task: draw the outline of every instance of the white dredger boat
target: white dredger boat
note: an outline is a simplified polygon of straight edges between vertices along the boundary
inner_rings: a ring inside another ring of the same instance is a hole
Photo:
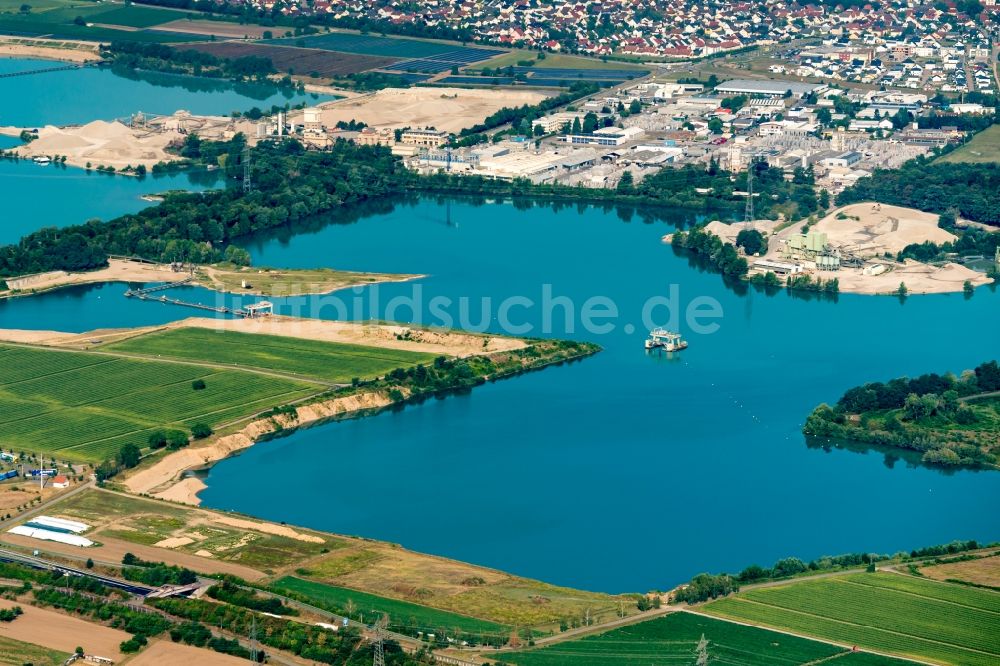
[[[647,350],[661,348],[669,352],[678,351],[687,348],[688,344],[679,333],[675,333],[663,328],[656,328],[650,332],[648,339],[644,342]]]

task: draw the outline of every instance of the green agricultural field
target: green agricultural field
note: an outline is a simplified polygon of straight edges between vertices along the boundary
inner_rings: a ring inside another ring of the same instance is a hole
[[[58,457],[97,462],[112,457],[127,441],[144,446],[151,430],[168,427],[186,430],[199,421],[214,426],[322,391],[323,386],[309,382],[187,364],[122,358],[109,355],[0,345],[0,363],[5,368],[0,380],[0,439],[7,448],[44,452]],[[192,383],[196,378],[205,382],[205,390],[193,390]]]
[[[961,162],[972,163],[981,163],[1000,162],[1000,125],[994,125],[975,135],[970,142],[939,159],[939,162],[957,163]]]
[[[858,666],[902,666],[903,662],[867,654],[868,660],[851,661],[855,656],[843,648],[815,641],[736,624],[685,612],[677,612],[666,616],[577,640],[573,640],[542,648],[511,653],[496,653],[491,657],[518,666],[671,666],[695,663],[697,645],[703,635],[708,642],[709,664],[729,664],[745,666],[782,666],[801,665],[843,654],[824,663]]]
[[[703,610],[717,616],[751,622],[908,657],[964,666],[983,666],[1000,663],[1000,596],[993,592],[888,573],[847,575],[833,578],[800,581],[779,586],[749,590],[736,596],[708,603]]]
[[[293,593],[318,606],[346,614],[349,603],[353,603],[355,611],[352,615],[358,618],[358,612],[369,618],[378,613],[387,613],[390,618],[390,627],[412,633],[413,629],[433,633],[445,629],[449,634],[457,629],[459,633],[498,635],[508,633],[511,629],[497,623],[439,610],[403,601],[391,599],[349,589],[305,580],[290,576],[286,576],[274,582],[272,586],[276,591],[283,593]]]
[[[134,5],[118,6],[95,16],[92,21],[108,25],[117,25],[140,28],[147,28],[185,17],[186,14],[159,8],[132,4]]]
[[[28,663],[37,666],[61,666],[70,655],[43,647],[9,638],[4,636],[0,636],[0,666],[23,666]]]
[[[169,357],[239,367],[273,371],[341,383],[349,383],[355,377],[366,379],[382,375],[396,368],[432,363],[435,355],[429,354],[267,335],[249,334],[200,328],[183,328],[152,333],[109,346],[113,350],[126,353]]]
[[[76,25],[71,17],[68,21],[54,21],[46,20],[46,14],[41,14],[24,16],[9,14],[0,14],[0,33],[18,36],[37,36],[107,43],[116,40],[162,43],[198,41],[208,40],[207,36],[179,33],[173,33],[142,30],[133,31],[119,30],[97,26]],[[95,17],[83,17],[89,22],[95,22]]]

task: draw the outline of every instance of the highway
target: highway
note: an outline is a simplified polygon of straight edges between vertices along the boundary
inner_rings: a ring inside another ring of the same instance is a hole
[[[0,548],[0,561],[21,564],[39,570],[60,572],[66,574],[91,578],[111,588],[122,590],[137,596],[144,596],[152,592],[153,588],[110,577],[85,569],[79,569],[62,564],[51,562],[37,557],[31,556]]]

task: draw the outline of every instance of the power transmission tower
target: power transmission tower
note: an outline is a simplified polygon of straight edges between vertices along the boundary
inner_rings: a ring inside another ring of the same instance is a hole
[[[243,150],[243,189],[244,193],[248,193],[252,191],[251,174],[251,164],[250,147],[248,143]]]
[[[374,637],[373,640],[374,653],[373,660],[373,666],[385,666],[384,647],[385,632],[388,624],[388,615],[383,614],[373,626]]]
[[[258,663],[257,632],[256,616],[252,618],[252,619],[249,637],[249,644],[250,642],[249,651],[250,660],[254,663]]]
[[[744,225],[746,229],[752,230],[754,225],[754,206],[753,181],[755,165],[755,161],[752,157],[748,165],[747,188],[747,199],[746,203]]]
[[[697,645],[697,653],[696,666],[708,666],[709,662],[708,647],[709,643],[704,634],[702,634],[701,638]]]

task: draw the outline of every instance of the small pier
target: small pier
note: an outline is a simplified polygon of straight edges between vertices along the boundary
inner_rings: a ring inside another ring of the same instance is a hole
[[[0,78],[8,78],[31,75],[46,73],[51,72],[81,69],[88,66],[88,64],[73,64],[71,65],[67,65],[43,68],[25,71],[0,74]]]
[[[169,282],[156,286],[140,289],[130,289],[125,292],[125,297],[136,297],[144,299],[149,294],[185,285],[194,281],[195,277],[193,275],[177,281]]]
[[[268,301],[263,301],[249,305],[245,308],[241,309],[224,306],[215,306],[202,304],[169,297],[165,295],[151,296],[152,294],[188,284],[195,280],[194,275],[180,280],[142,289],[128,289],[124,295],[128,298],[136,298],[140,300],[157,302],[186,307],[228,315],[247,318],[257,318],[273,315],[273,304]]]

